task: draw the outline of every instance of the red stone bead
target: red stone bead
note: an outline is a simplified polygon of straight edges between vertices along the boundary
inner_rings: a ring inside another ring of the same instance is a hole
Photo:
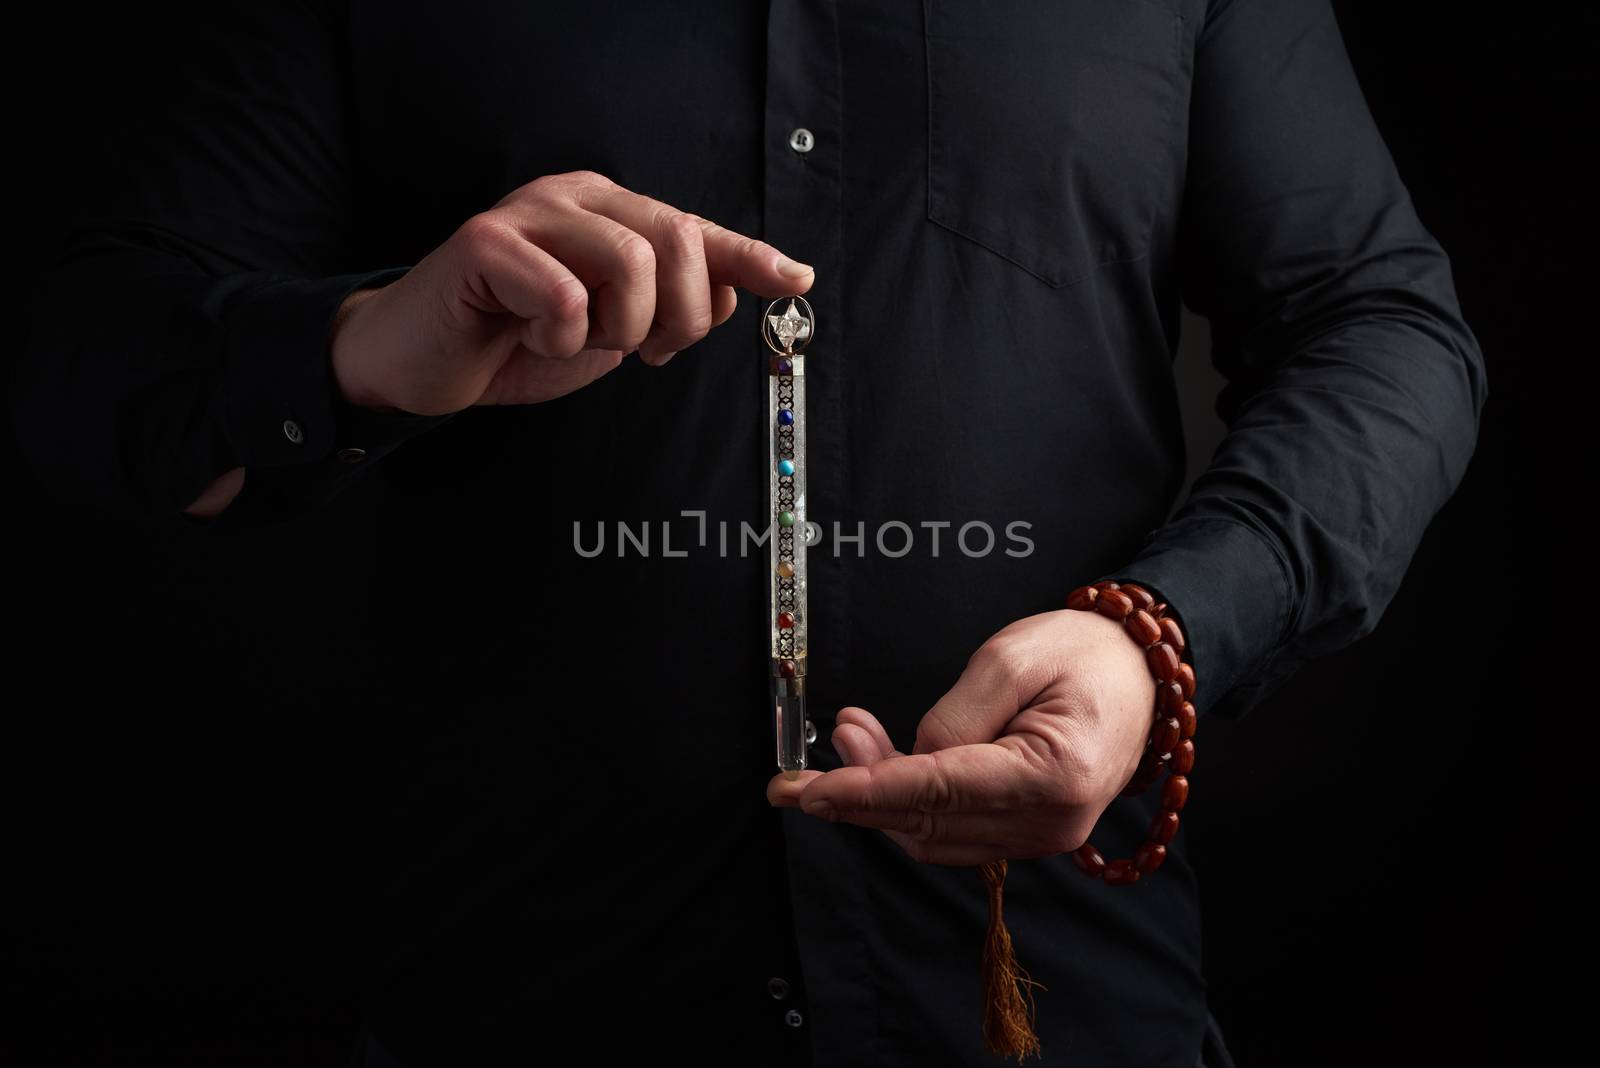
[[[796,663],[791,660],[785,660],[780,663],[780,672],[784,677],[791,678],[796,677],[798,669]]]
[[[1160,641],[1162,632],[1156,620],[1145,611],[1136,609],[1124,622],[1125,629],[1131,638],[1143,648]]]
[[[1086,843],[1072,854],[1074,861],[1081,870],[1092,877],[1099,877],[1104,871],[1106,867],[1106,862],[1102,854],[1089,843]]]
[[[1133,601],[1119,589],[1101,590],[1096,605],[1096,610],[1110,618],[1120,621],[1126,618],[1133,609]]]
[[[1181,740],[1172,750],[1169,765],[1171,772],[1176,775],[1187,776],[1192,770],[1195,758],[1195,750],[1194,743],[1190,740]]]
[[[1134,867],[1132,861],[1127,859],[1119,859],[1107,863],[1103,875],[1105,882],[1114,885],[1131,885],[1139,880],[1141,872]]]
[[[1173,752],[1180,740],[1180,724],[1176,718],[1169,717],[1157,722],[1151,737],[1151,748],[1155,753],[1164,754]]]
[[[1067,607],[1076,610],[1093,610],[1100,591],[1094,586],[1081,586],[1070,593],[1067,600]]]
[[[1111,590],[1116,590],[1120,588],[1119,583],[1111,580],[1103,580],[1093,584],[1095,588],[1102,591]]]
[[[1158,625],[1162,639],[1172,646],[1181,654],[1186,650],[1186,642],[1176,621],[1169,617],[1158,619]]]
[[[1185,702],[1181,684],[1175,681],[1157,682],[1156,693],[1156,704],[1157,714],[1163,716],[1170,715],[1179,716],[1181,721],[1181,710]]]
[[[1162,811],[1153,819],[1149,833],[1150,839],[1158,843],[1165,844],[1171,842],[1179,828],[1180,820],[1177,812]]]
[[[777,626],[781,629],[793,629],[795,621],[793,615],[787,612],[780,612],[777,617]]]
[[[1151,672],[1160,681],[1164,682],[1176,680],[1180,666],[1178,655],[1172,646],[1163,642],[1150,646],[1146,651],[1147,661]]]
[[[1185,700],[1180,705],[1177,715],[1180,725],[1180,737],[1184,739],[1192,738],[1197,730],[1197,714],[1193,704]],[[1181,684],[1179,688],[1181,693]]]
[[[1178,669],[1176,677],[1182,687],[1186,698],[1193,698],[1196,687],[1196,677],[1193,667],[1186,663],[1180,663]]]
[[[1164,617],[1170,607],[1164,602],[1155,605],[1151,610],[1151,614],[1159,620]]]
[[[1187,778],[1181,775],[1173,775],[1167,779],[1162,792],[1162,805],[1163,809],[1175,812],[1181,811],[1186,803],[1188,792],[1188,783]]]
[[[1136,610],[1150,610],[1156,602],[1154,597],[1143,587],[1132,583],[1126,583],[1119,586],[1120,590],[1132,599]]]
[[[1139,847],[1132,859],[1133,867],[1143,874],[1150,874],[1157,870],[1165,860],[1168,851],[1164,844],[1153,842],[1146,842]]]

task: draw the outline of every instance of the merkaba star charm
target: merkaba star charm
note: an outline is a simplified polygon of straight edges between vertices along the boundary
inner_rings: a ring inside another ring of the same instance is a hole
[[[791,351],[795,342],[808,339],[811,333],[811,321],[809,317],[801,314],[796,305],[796,298],[790,298],[787,309],[780,315],[767,314],[767,318],[771,329],[778,339],[784,351]]]

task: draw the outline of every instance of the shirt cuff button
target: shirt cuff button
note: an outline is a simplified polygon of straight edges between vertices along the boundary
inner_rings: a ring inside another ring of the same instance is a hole
[[[304,439],[304,435],[300,426],[294,420],[285,420],[282,424],[282,431],[287,440],[293,444],[297,445],[302,443]]]
[[[768,992],[774,999],[781,1000],[785,998],[789,991],[789,985],[784,979],[775,977],[770,979],[767,985]]]
[[[367,455],[366,450],[359,448],[352,447],[340,449],[337,454],[337,457],[341,462],[353,464],[362,461]]]

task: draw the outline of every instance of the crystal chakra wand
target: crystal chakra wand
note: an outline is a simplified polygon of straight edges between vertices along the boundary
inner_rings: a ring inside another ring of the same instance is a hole
[[[795,778],[806,766],[810,727],[806,713],[807,625],[805,410],[804,350],[814,335],[815,319],[810,304],[799,296],[773,300],[763,317],[762,336],[772,354],[768,356],[769,532],[770,591],[768,621],[770,635],[771,693],[778,766],[788,778]]]

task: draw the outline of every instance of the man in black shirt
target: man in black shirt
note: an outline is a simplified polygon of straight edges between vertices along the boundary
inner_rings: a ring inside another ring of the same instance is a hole
[[[16,395],[25,455],[68,495],[241,561],[314,534],[338,557],[287,592],[302,614],[337,614],[337,657],[252,626],[220,638],[241,678],[313,692],[328,716],[372,722],[372,1054],[404,1065],[508,1063],[572,1038],[600,1053],[688,1053],[716,1063],[983,1064],[978,958],[987,902],[971,868],[980,858],[1015,857],[1006,916],[1037,994],[1046,1064],[1186,1066],[1221,1055],[1204,1003],[1195,883],[1180,831],[1160,872],[1124,888],[1086,880],[1066,853],[1092,829],[1097,846],[1126,856],[1156,811],[1152,796],[1117,796],[1139,756],[1153,685],[1137,651],[1104,619],[1061,605],[1068,589],[1103,577],[1140,582],[1172,607],[1189,639],[1201,716],[1241,716],[1307,659],[1370,632],[1429,521],[1460,481],[1485,397],[1484,359],[1460,315],[1446,257],[1417,217],[1353,77],[1327,0],[441,6],[277,4],[242,20],[201,56],[185,101],[80,225],[56,265]],[[1050,761],[1023,775],[986,763],[961,789],[988,787],[998,815],[819,819],[772,774],[762,551],[740,552],[739,527],[765,517],[766,373],[757,320],[769,296],[798,292],[817,310],[809,353],[812,753],[821,780],[845,765],[964,747],[983,760],[1028,737]],[[1228,435],[1187,497],[1172,370],[1181,300],[1211,320]],[[1052,826],[1008,819],[1002,801],[1050,785]],[[219,619],[244,619],[258,606],[218,605]]]

